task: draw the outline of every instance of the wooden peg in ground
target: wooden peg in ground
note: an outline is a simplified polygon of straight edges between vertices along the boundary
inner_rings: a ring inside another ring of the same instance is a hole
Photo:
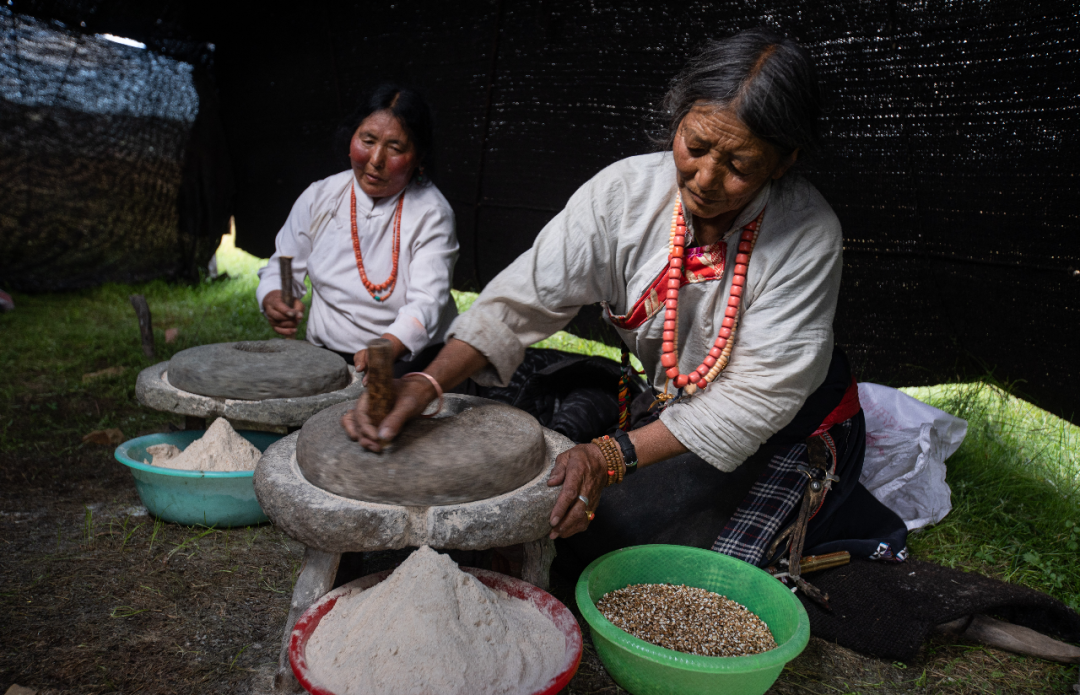
[[[367,347],[367,360],[366,383],[369,413],[374,425],[378,427],[386,416],[393,408],[396,396],[393,387],[393,373],[394,351],[391,341],[382,337],[371,341]]]
[[[129,299],[137,315],[140,331],[143,354],[148,358],[153,358],[155,353],[151,314],[146,300],[144,295],[139,294],[137,295],[131,295]]]
[[[292,261],[294,257],[281,255],[279,258],[279,262],[281,286],[281,298],[284,304],[291,310],[293,310],[295,299],[293,292]],[[287,339],[293,339],[295,336],[287,336]]]

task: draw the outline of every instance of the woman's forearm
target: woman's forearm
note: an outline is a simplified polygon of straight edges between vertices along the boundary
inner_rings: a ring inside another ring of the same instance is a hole
[[[445,392],[450,390],[463,382],[488,364],[488,360],[480,351],[463,341],[451,338],[424,371],[436,379]]]
[[[671,432],[662,421],[657,420],[643,427],[630,431],[628,434],[638,457],[638,466],[643,467],[687,452],[688,450]]]

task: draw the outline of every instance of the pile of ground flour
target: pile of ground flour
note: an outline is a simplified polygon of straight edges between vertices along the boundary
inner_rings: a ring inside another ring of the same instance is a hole
[[[261,456],[259,449],[238,434],[224,418],[218,418],[206,432],[204,436],[196,440],[181,452],[176,446],[165,444],[147,447],[147,451],[152,457],[150,464],[175,469],[209,471],[253,471]]]
[[[342,597],[321,621],[306,646],[306,659],[313,682],[337,695],[399,695],[403,693],[429,693],[475,695],[527,695],[536,692],[561,670],[565,652],[565,639],[561,631],[529,602],[491,590],[471,575],[461,571],[451,559],[425,546],[414,552],[389,578],[369,589]]]

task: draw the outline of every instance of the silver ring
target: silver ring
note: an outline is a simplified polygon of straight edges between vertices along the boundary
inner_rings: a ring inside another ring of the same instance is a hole
[[[589,499],[586,496],[578,494],[578,500],[582,501],[586,507],[587,508],[588,508],[590,503]]]

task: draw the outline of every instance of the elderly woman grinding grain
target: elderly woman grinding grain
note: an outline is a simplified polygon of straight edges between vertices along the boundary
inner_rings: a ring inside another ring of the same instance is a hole
[[[275,332],[285,336],[294,336],[304,308],[298,299],[291,308],[282,301],[279,256],[292,256],[294,297],[303,297],[305,273],[312,280],[312,309],[306,332],[307,341],[342,354],[361,371],[367,368],[366,347],[374,337],[390,339],[397,358],[407,358],[394,367],[399,375],[426,365],[436,353],[457,310],[450,294],[450,282],[458,251],[452,208],[440,192],[424,175],[424,166],[432,146],[432,119],[428,105],[415,91],[385,83],[366,96],[342,128],[352,168],[312,184],[300,195],[276,240],[276,252],[261,273],[256,297]]]
[[[561,329],[586,304],[602,302],[626,346],[639,357],[661,403],[633,429],[579,445],[560,455],[548,485],[563,487],[549,519],[563,560],[583,565],[606,551],[629,545],[660,542],[708,547],[764,566],[781,555],[796,524],[804,490],[816,490],[802,548],[809,553],[845,549],[864,556],[903,558],[904,523],[858,484],[864,450],[864,422],[849,365],[834,343],[832,326],[840,283],[842,242],[839,221],[814,186],[789,171],[801,152],[816,143],[821,96],[811,58],[798,44],[768,30],[751,30],[709,45],[676,78],[664,104],[668,150],[615,162],[579,189],[528,250],[486,287],[471,309],[453,323],[448,344],[426,370],[444,390],[471,376],[480,383],[506,384],[529,345]],[[376,428],[363,403],[343,424],[364,446],[376,451],[437,395],[428,380],[399,381],[397,407]]]

